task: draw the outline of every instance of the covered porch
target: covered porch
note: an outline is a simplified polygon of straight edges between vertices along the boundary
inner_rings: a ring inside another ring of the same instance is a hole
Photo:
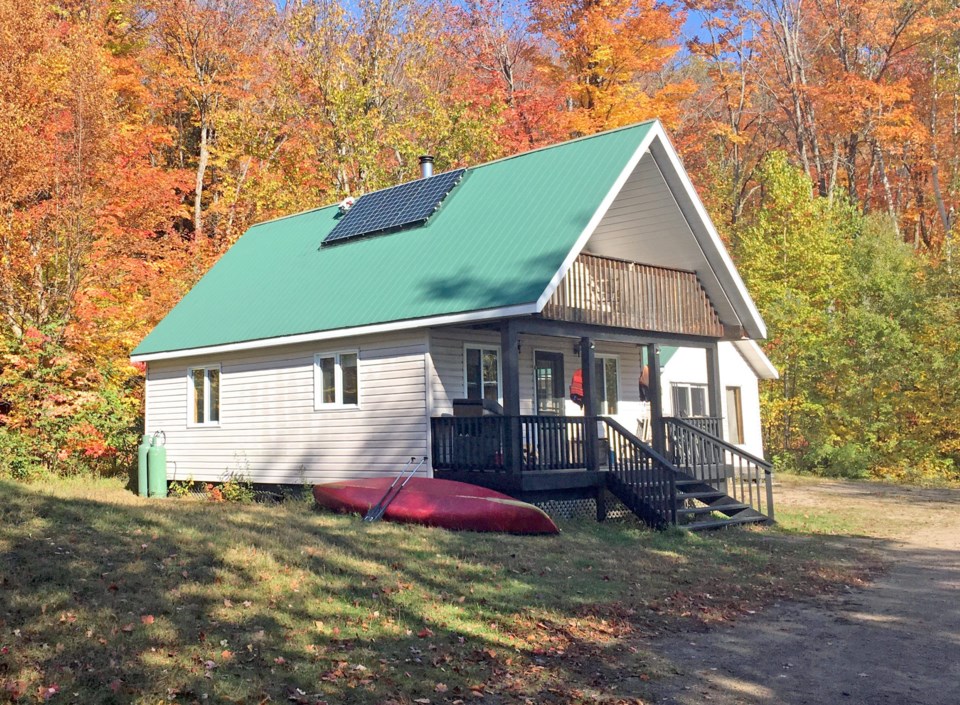
[[[465,393],[477,403],[472,414],[444,413],[431,418],[431,455],[435,476],[481,485],[532,501],[577,497],[595,497],[599,519],[604,515],[604,498],[610,490],[629,506],[632,500],[650,524],[676,524],[687,508],[682,506],[688,499],[730,499],[725,505],[768,510],[772,503],[768,491],[769,464],[724,441],[718,351],[718,341],[735,332],[724,329],[695,274],[581,254],[540,315],[507,318],[471,329],[488,342],[475,350],[465,345]],[[698,400],[695,418],[674,418],[664,413],[661,373],[661,346],[701,349],[706,372],[705,398]],[[488,386],[482,369],[479,382],[471,386],[472,369],[485,366],[495,371],[496,384]],[[581,408],[570,402],[571,365],[576,365]],[[479,411],[485,399],[487,412]]]

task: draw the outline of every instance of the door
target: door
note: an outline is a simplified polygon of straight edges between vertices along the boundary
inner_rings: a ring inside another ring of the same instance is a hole
[[[535,385],[536,415],[559,416],[563,415],[565,395],[563,364],[563,357],[562,353],[535,351]]]

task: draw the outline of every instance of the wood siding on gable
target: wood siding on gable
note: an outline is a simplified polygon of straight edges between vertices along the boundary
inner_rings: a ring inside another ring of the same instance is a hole
[[[695,273],[657,267],[585,254],[580,254],[542,311],[543,316],[550,319],[631,329],[721,338],[724,334],[723,326]]]
[[[196,358],[148,364],[146,432],[164,431],[167,435],[168,479],[225,480],[232,472],[262,483],[313,483],[366,475],[393,475],[409,457],[427,455],[429,428],[426,401],[426,339],[423,330]],[[314,354],[350,349],[359,350],[360,408],[314,409]],[[203,364],[221,364],[220,426],[187,426],[187,369]]]

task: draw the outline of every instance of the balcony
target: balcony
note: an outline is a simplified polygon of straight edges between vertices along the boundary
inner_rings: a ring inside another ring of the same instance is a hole
[[[629,329],[721,338],[724,334],[723,326],[695,273],[584,254],[580,254],[542,311],[543,318],[554,320]]]

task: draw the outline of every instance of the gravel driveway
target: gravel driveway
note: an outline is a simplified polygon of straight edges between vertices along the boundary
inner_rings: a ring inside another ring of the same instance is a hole
[[[781,499],[783,506],[797,508],[837,504],[877,513],[864,531],[868,538],[839,538],[843,541],[869,541],[890,561],[888,570],[868,588],[806,603],[779,604],[732,626],[698,634],[688,633],[651,644],[666,668],[679,675],[653,684],[646,702],[685,705],[708,702],[722,705],[771,703],[818,705],[853,704],[960,705],[960,492],[953,490],[914,490],[867,483],[821,483],[785,486]]]

